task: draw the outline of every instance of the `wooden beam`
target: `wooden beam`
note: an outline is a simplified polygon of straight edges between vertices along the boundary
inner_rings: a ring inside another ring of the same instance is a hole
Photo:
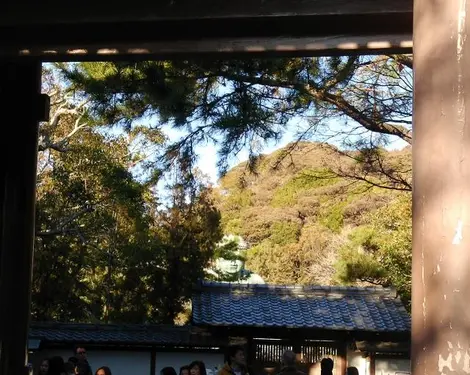
[[[412,35],[353,36],[337,36],[302,38],[261,38],[225,39],[190,41],[184,40],[173,42],[96,44],[57,45],[36,45],[31,48],[19,48],[11,47],[0,50],[0,56],[20,57],[24,59],[29,58],[40,58],[44,61],[92,61],[115,60],[139,60],[154,59],[187,58],[193,56],[213,56],[219,58],[251,56],[325,56],[390,53],[412,53]]]
[[[42,2],[31,0],[7,0],[0,13],[0,25],[35,25],[54,24],[61,25],[73,23],[157,21],[168,20],[183,20],[220,18],[227,19],[237,18],[303,16],[363,15],[412,14],[413,0],[260,0],[162,0],[158,1],[144,0],[134,0],[131,4],[127,3],[120,4],[110,0],[95,1],[91,0],[85,0],[78,2],[65,2],[61,0],[50,0],[46,2]]]
[[[415,0],[414,69],[413,154],[413,243],[412,336],[412,375],[457,374],[468,374],[470,370],[470,311],[468,305],[470,297],[470,90],[470,46],[469,42],[470,18],[470,2],[463,0]]]
[[[370,341],[388,341],[401,342],[410,340],[410,332],[383,332],[361,331],[345,331],[322,329],[303,329],[275,327],[229,327],[215,326],[209,328],[212,330],[214,337],[242,337],[265,338],[271,338],[291,340],[323,340],[327,341],[331,340],[340,341],[361,340]]]
[[[271,54],[320,54],[381,53],[409,53],[412,30],[412,0],[298,0],[294,1],[268,0],[241,1],[203,0],[192,2],[185,0],[173,0],[174,5],[163,4],[155,7],[154,2],[139,0],[128,8],[122,8],[106,2],[98,2],[89,6],[82,3],[62,3],[52,0],[39,6],[35,1],[30,6],[19,3],[8,7],[0,13],[0,51],[4,56],[18,57],[21,51],[28,51],[32,55],[47,59],[70,59],[68,50],[87,52],[73,54],[77,59],[146,58],[164,57],[174,54],[184,55],[214,53]],[[109,54],[102,51],[114,51]]]
[[[369,341],[356,341],[356,345],[357,349],[363,352],[370,352],[379,353],[383,352],[390,353],[406,353],[410,352],[410,342],[407,341],[403,342],[391,342],[377,341],[373,342]]]

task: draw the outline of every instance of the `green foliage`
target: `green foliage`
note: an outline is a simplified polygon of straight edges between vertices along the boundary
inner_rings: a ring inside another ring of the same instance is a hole
[[[276,244],[267,240],[249,250],[248,255],[249,262],[246,264],[249,268],[262,275],[267,281],[280,284],[310,284],[315,277],[308,272],[310,261],[301,250],[298,245],[292,243],[284,246]]]
[[[337,155],[312,143],[303,143],[291,153],[290,164],[282,167],[280,173],[274,172],[268,168],[260,168],[257,175],[247,177],[245,188],[240,189],[238,182],[245,169],[242,164],[229,171],[222,181],[220,188],[224,194],[217,194],[217,201],[222,213],[222,220],[225,233],[238,233],[250,245],[246,255],[246,267],[259,274],[266,282],[293,284],[350,284],[394,286],[407,304],[410,294],[411,215],[409,194],[396,191],[386,192],[378,187],[372,187],[366,182],[352,182],[338,176],[331,177],[332,163],[339,163],[346,167],[352,160],[344,154],[339,160],[332,157]],[[251,205],[234,207],[228,203],[242,192],[250,197]],[[392,159],[396,156],[404,162],[410,159],[410,154],[386,152],[381,156]],[[263,165],[271,165],[284,150],[279,150],[271,155],[264,155]],[[278,207],[273,207],[272,202],[281,197],[289,203]],[[329,177],[324,179],[305,178],[313,175]],[[324,160],[320,166],[317,160]],[[374,174],[370,172],[369,177],[374,178]]]
[[[376,239],[376,231],[370,226],[362,226],[355,229],[348,237],[349,242],[340,249],[340,259],[337,264],[337,277],[341,282],[348,283],[353,282],[357,280],[375,283],[379,283],[385,276],[385,272],[382,265],[374,256],[379,248]]]
[[[367,225],[356,229],[349,237],[349,241],[341,250],[341,259],[337,265],[337,276],[340,281],[344,282],[365,281],[383,285],[394,286],[400,294],[403,300],[409,307],[411,295],[411,262],[412,246],[411,197],[407,194],[399,197],[389,205],[384,207],[369,215]]]
[[[228,242],[223,244],[219,244],[216,248],[213,255],[214,259],[222,258],[228,260],[236,260],[245,261],[246,257],[241,253],[239,251],[239,243],[234,240]]]
[[[252,192],[248,190],[244,189],[237,189],[237,190],[233,192],[227,200],[225,200],[225,204],[229,210],[239,210],[243,208],[251,206],[253,203],[252,196]]]
[[[299,194],[309,190],[328,185],[334,184],[339,181],[336,176],[332,175],[330,171],[324,168],[320,168],[316,170],[306,170],[299,173],[286,183],[275,191],[271,203],[275,207],[285,207],[294,203],[297,199]]]
[[[296,243],[300,235],[301,228],[300,223],[292,222],[274,222],[270,229],[270,241],[274,244],[281,245],[286,245],[292,243]]]
[[[366,132],[356,132],[363,148],[384,145],[393,134],[410,143],[411,135],[409,120],[412,104],[411,69],[398,65],[396,61],[411,60],[408,56],[353,56],[349,57],[323,57],[235,60],[204,60],[198,59],[150,62],[118,62],[66,64],[58,64],[73,88],[91,98],[93,105],[89,117],[99,124],[120,124],[130,128],[135,121],[151,114],[157,114],[159,125],[170,124],[188,134],[167,148],[169,161],[176,161],[186,166],[195,162],[194,146],[215,139],[219,148],[219,165],[221,172],[225,172],[230,158],[245,148],[249,151],[250,168],[259,165],[259,142],[278,141],[285,132],[292,118],[299,115],[309,119],[309,125],[300,131],[303,137],[329,137],[324,119],[343,117],[364,126],[378,136],[372,137]],[[344,121],[346,129],[337,129],[346,142],[350,143],[348,121]]]
[[[81,63],[74,66],[61,65],[64,75],[76,91],[92,101],[87,119],[92,123],[100,125],[117,124],[130,132],[137,121],[152,114],[157,116],[152,128],[169,125],[183,131],[183,137],[166,148],[166,158],[161,170],[179,165],[182,185],[190,185],[193,178],[192,167],[197,158],[195,146],[215,141],[219,149],[219,170],[225,174],[230,159],[244,149],[248,150],[249,162],[221,184],[222,188],[215,200],[223,215],[222,221],[226,232],[242,235],[252,247],[247,260],[265,279],[292,282],[334,282],[332,268],[340,254],[340,250],[349,240],[348,233],[361,225],[380,227],[379,218],[371,219],[374,211],[395,200],[395,195],[386,200],[380,199],[374,190],[358,193],[352,183],[362,181],[370,186],[406,191],[412,190],[408,148],[400,154],[383,152],[383,147],[395,136],[411,144],[412,74],[412,58],[407,56],[353,56],[347,57],[232,60],[189,60],[150,62]],[[308,125],[298,130],[300,139],[326,140],[330,137],[341,137],[345,146],[342,150],[305,143],[294,143],[273,157],[260,157],[260,145],[279,140],[298,114],[307,119]],[[312,242],[306,227],[320,235],[322,239],[312,259]],[[306,171],[314,171],[331,174],[331,179],[311,179],[301,175]],[[397,265],[392,262],[405,256],[395,248],[396,256],[379,263],[389,270]],[[332,119],[340,119],[334,129],[330,129],[327,122]],[[282,280],[274,274],[285,267]],[[246,175],[245,170],[257,171],[258,175]],[[396,241],[406,246],[406,236]],[[318,263],[328,272],[318,271]]]
[[[320,212],[319,217],[319,222],[323,225],[336,233],[340,232],[343,226],[344,216],[344,210],[348,202],[343,201],[341,202],[337,202],[323,206]]]
[[[176,316],[183,311],[195,282],[204,275],[204,269],[212,258],[215,246],[221,237],[219,212],[213,204],[211,190],[199,184],[191,187],[191,195],[178,185],[174,188],[170,207],[161,209],[154,193],[159,171],[155,163],[146,164],[148,151],[161,147],[164,139],[160,131],[143,126],[134,128],[129,134],[123,133],[111,134],[89,119],[88,108],[70,99],[67,90],[55,81],[51,72],[46,70],[44,86],[52,95],[51,121],[41,125],[37,182],[37,204],[36,235],[32,299],[32,317],[36,320],[77,321],[81,322],[100,321],[133,323],[152,322],[172,323]],[[146,173],[139,175],[133,172],[137,166]],[[104,78],[113,71],[105,70],[100,73]]]

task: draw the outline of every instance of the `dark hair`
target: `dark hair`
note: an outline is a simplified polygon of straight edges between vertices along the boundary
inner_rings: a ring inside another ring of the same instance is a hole
[[[49,359],[49,370],[48,375],[58,375],[62,374],[65,370],[64,361],[62,357],[58,356],[55,356]]]
[[[188,370],[189,372],[190,368],[190,367],[186,365],[184,366],[182,366],[179,371],[179,375],[182,375],[182,373],[184,370]]]
[[[72,373],[74,374],[75,372],[75,368],[76,364],[73,362],[69,360],[69,361],[65,363],[64,368],[64,369],[67,374]]]
[[[323,375],[327,375],[332,374],[333,366],[334,368],[334,363],[332,359],[330,358],[323,358],[321,361],[321,374]]]
[[[206,367],[204,363],[205,362],[199,361],[193,361],[189,366],[189,368],[190,370],[196,366],[198,366],[200,371],[200,375],[207,375]]]
[[[357,368],[355,367],[348,367],[347,370],[347,375],[359,375],[359,372]]]
[[[229,346],[227,352],[227,361],[230,365],[231,363],[231,358],[235,357],[238,352],[240,351],[244,352],[244,350],[243,346],[237,345],[232,345],[234,346]]]
[[[175,369],[172,367],[164,367],[160,372],[161,375],[177,375]],[[107,373],[106,375],[108,375]]]
[[[75,363],[75,367],[77,375],[91,375],[92,373],[92,371],[88,361],[84,360],[78,360],[76,364]]]
[[[103,370],[105,374],[106,375],[112,375],[112,373],[109,367],[105,366],[101,366],[103,367],[100,367],[96,370],[95,375],[97,375],[99,370]]]

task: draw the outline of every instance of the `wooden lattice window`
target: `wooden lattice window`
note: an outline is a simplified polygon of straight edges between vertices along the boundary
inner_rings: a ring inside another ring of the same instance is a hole
[[[334,343],[316,342],[312,342],[301,346],[301,362],[308,364],[314,364],[320,362],[324,357],[335,358],[338,354],[338,347]]]
[[[283,353],[287,350],[292,350],[293,346],[286,343],[272,342],[258,342],[255,346],[256,350],[255,355],[255,360],[267,364],[274,364],[281,363]]]

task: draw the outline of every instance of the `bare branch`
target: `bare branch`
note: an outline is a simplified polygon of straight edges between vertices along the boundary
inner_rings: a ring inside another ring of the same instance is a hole
[[[314,86],[294,79],[288,82],[264,77],[257,77],[231,74],[225,77],[231,80],[267,86],[278,87],[297,90],[312,97],[316,100],[323,101],[333,105],[343,113],[356,121],[369,131],[396,136],[411,144],[412,140],[412,131],[403,126],[382,122],[378,113],[374,114],[375,117],[371,117],[359,109],[355,107],[339,94],[335,94],[318,89]]]
[[[412,55],[388,55],[388,56],[396,61],[401,64],[409,68],[409,69],[413,69],[413,59]]]
[[[412,184],[400,175],[391,170],[386,167],[383,160],[378,156],[376,159],[371,161],[371,163],[375,162],[377,169],[362,171],[355,173],[351,173],[346,171],[340,166],[337,171],[330,171],[340,177],[365,182],[369,185],[390,190],[403,191],[412,192]],[[345,156],[358,163],[358,159],[351,155],[350,153],[339,150],[336,151],[341,155]],[[388,181],[385,182],[378,180],[369,174],[372,172],[381,176],[385,176]]]
[[[57,235],[71,233],[77,230],[74,228],[68,228],[69,225],[85,214],[93,211],[95,206],[88,205],[67,217],[62,220],[56,225],[54,229],[52,229],[45,231],[38,231],[34,234],[38,237],[44,237]]]
[[[86,123],[81,124],[81,119],[82,121],[84,115],[79,113],[76,109],[68,109],[66,110],[62,110],[61,114],[59,115],[56,114],[53,118],[52,123],[56,126],[61,116],[67,113],[70,114],[78,115],[75,121],[73,129],[64,137],[60,140],[56,142],[52,142],[49,137],[50,136],[44,135],[38,146],[38,151],[42,152],[48,149],[52,149],[61,152],[67,152],[66,146],[70,138],[75,134],[82,129],[87,127],[89,125]]]

